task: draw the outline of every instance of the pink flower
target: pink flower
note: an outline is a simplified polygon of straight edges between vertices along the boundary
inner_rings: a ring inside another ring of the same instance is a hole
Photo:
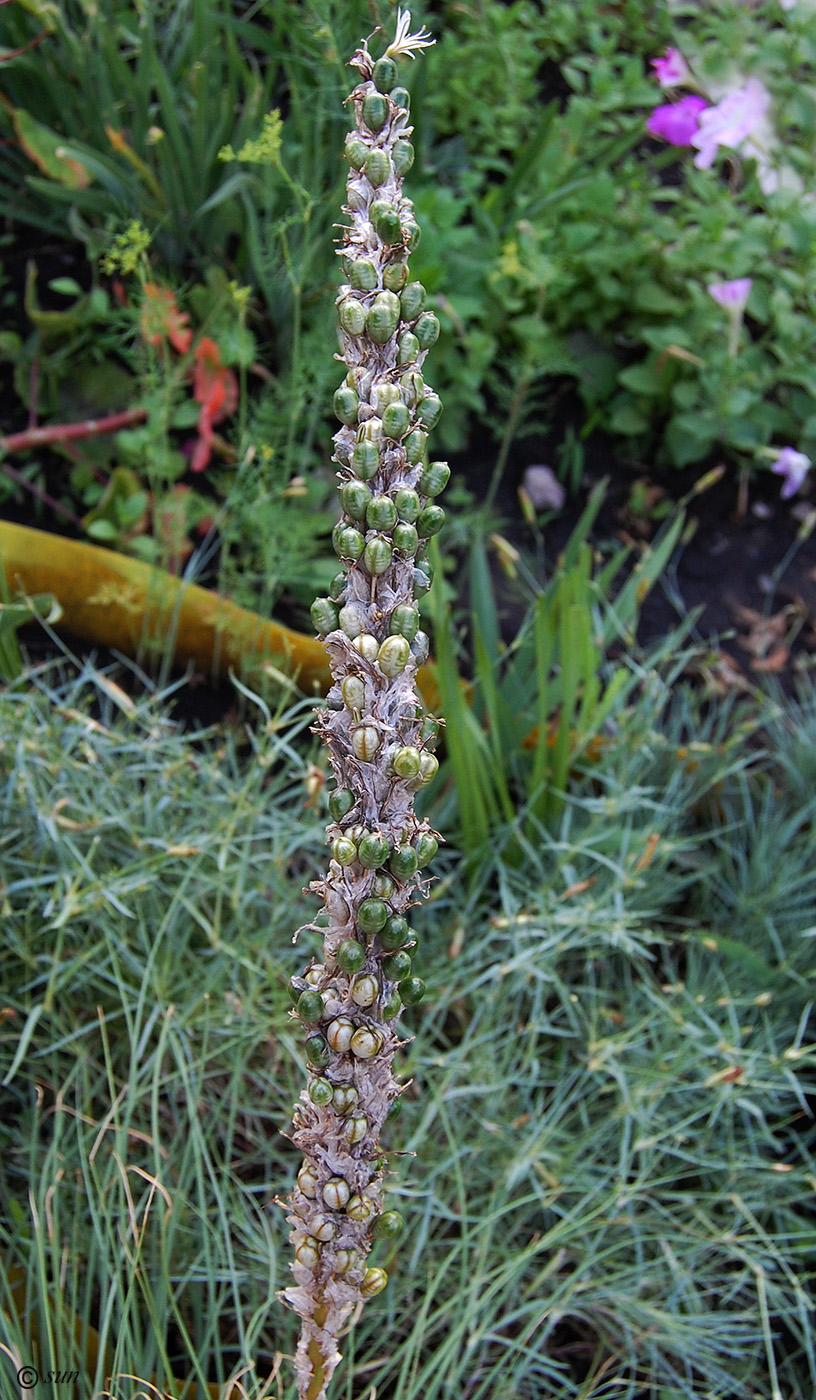
[[[731,314],[741,314],[744,309],[748,299],[752,285],[752,278],[740,278],[728,282],[709,284],[707,288],[709,293],[717,303]]]
[[[715,105],[700,114],[698,128],[689,142],[699,150],[694,163],[697,168],[706,169],[711,168],[719,146],[724,146],[735,149],[748,137],[764,125],[770,102],[770,94],[762,82],[755,78],[750,78],[743,87],[728,94]]]
[[[771,467],[772,472],[785,478],[781,491],[781,498],[786,499],[791,497],[800,489],[811,466],[811,462],[807,456],[790,447],[785,447],[780,450],[778,457]]]
[[[660,87],[667,88],[686,85],[689,81],[691,76],[687,63],[678,49],[669,46],[664,57],[652,60],[651,65],[655,70]]]
[[[655,108],[646,123],[647,130],[654,136],[661,137],[676,146],[688,146],[692,144],[703,113],[707,110],[707,104],[702,97],[690,95],[673,104],[663,105]]]

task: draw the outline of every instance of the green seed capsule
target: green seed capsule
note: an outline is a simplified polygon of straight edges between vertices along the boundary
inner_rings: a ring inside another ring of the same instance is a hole
[[[295,1257],[302,1266],[309,1269],[314,1269],[319,1262],[320,1256],[319,1252],[318,1241],[312,1236],[307,1236],[297,1247],[295,1253]]]
[[[410,660],[410,645],[404,637],[397,635],[387,637],[378,650],[378,664],[383,674],[390,678],[394,677],[402,673]]]
[[[336,961],[341,970],[347,974],[352,975],[362,970],[367,956],[364,949],[355,939],[345,939],[339,945],[336,952]]]
[[[402,224],[402,240],[409,251],[414,251],[418,246],[421,240],[421,230],[417,223],[413,220],[405,220]]]
[[[434,393],[428,393],[418,403],[418,418],[425,428],[430,430],[435,427],[442,413],[442,404],[439,396]]]
[[[346,333],[354,335],[361,335],[365,329],[366,323],[366,312],[362,302],[352,297],[347,297],[338,304],[338,314],[341,327]],[[356,416],[350,421],[356,421]]]
[[[341,1248],[335,1252],[334,1259],[334,1266],[336,1271],[340,1274],[347,1273],[357,1265],[359,1258],[359,1252],[353,1248]]]
[[[385,998],[381,1004],[381,1012],[384,1019],[387,1020],[392,1019],[397,1016],[402,1008],[402,1001],[399,992],[398,987],[395,986],[391,993]]]
[[[425,386],[423,378],[419,371],[414,369],[407,371],[400,379],[400,398],[409,408],[415,406],[423,397],[425,393]]]
[[[351,132],[345,137],[345,156],[354,169],[361,170],[369,154],[369,146],[358,134]]]
[[[404,260],[387,264],[382,274],[383,285],[386,289],[398,294],[406,283],[408,275],[408,268]]]
[[[384,200],[377,200],[370,205],[369,216],[376,232],[381,241],[388,245],[398,244],[402,239],[402,227],[398,213],[395,207]]]
[[[378,730],[372,726],[362,726],[355,730],[352,736],[352,749],[358,760],[362,762],[371,762],[381,745],[381,739]]]
[[[365,547],[365,539],[359,530],[340,522],[334,528],[332,535],[332,540],[335,550],[339,557],[355,560],[359,558]]]
[[[362,711],[365,705],[365,684],[359,676],[346,676],[341,685],[341,692],[346,706],[352,710]]]
[[[402,998],[404,1004],[409,1006],[418,1004],[424,997],[426,989],[423,980],[417,977],[412,976],[407,978],[399,984]]]
[[[412,588],[413,596],[418,599],[421,598],[427,594],[432,584],[432,570],[429,565],[423,564],[423,568],[414,568],[412,578]]]
[[[325,1107],[332,1103],[334,1095],[334,1091],[332,1085],[324,1078],[319,1076],[312,1079],[308,1089],[308,1094],[312,1103],[319,1107]]]
[[[326,635],[338,628],[339,616],[339,611],[335,603],[330,598],[320,597],[312,603],[310,611],[311,620],[316,632],[322,635]]]
[[[359,441],[354,448],[351,458],[351,466],[357,477],[364,481],[369,480],[375,476],[379,467],[379,451],[375,443],[368,441]]]
[[[419,342],[414,334],[408,330],[400,334],[397,344],[397,364],[403,365],[415,362],[420,352]]]
[[[371,492],[367,485],[361,480],[346,481],[340,489],[339,495],[343,509],[347,515],[356,520],[365,520],[366,511],[371,498]]]
[[[371,576],[379,576],[385,573],[390,566],[392,558],[392,547],[389,541],[379,534],[365,544],[363,555],[363,560],[366,568]]]
[[[356,978],[351,993],[352,999],[356,1005],[362,1008],[366,1008],[374,1004],[379,994],[379,985],[376,977],[370,973]]]
[[[339,1115],[344,1115],[349,1113],[358,1105],[359,1095],[355,1086],[351,1084],[342,1084],[335,1087],[334,1092],[334,1108]]]
[[[385,436],[395,441],[400,439],[407,433],[410,423],[410,418],[407,406],[402,403],[391,403],[382,414],[383,429]]]
[[[422,868],[431,862],[435,857],[438,851],[438,841],[429,831],[421,831],[414,839],[413,845],[417,855],[418,868]]]
[[[372,662],[376,661],[379,650],[379,643],[373,635],[366,633],[362,633],[352,640],[352,647],[360,653],[367,661]]]
[[[353,1023],[348,1017],[338,1017],[330,1022],[326,1031],[326,1038],[331,1049],[337,1053],[346,1053],[350,1047],[355,1028]]]
[[[417,529],[421,537],[426,538],[437,534],[444,524],[445,514],[443,507],[433,504],[429,504],[424,507],[417,520]]]
[[[386,1288],[388,1281],[388,1276],[384,1269],[370,1267],[365,1270],[359,1289],[364,1299],[368,1299],[377,1295]]]
[[[368,832],[360,841],[358,847],[358,857],[362,865],[368,869],[375,869],[382,865],[388,858],[390,848],[388,840],[379,832]]]
[[[391,854],[389,861],[389,868],[392,874],[401,882],[408,880],[415,874],[418,868],[418,858],[416,850],[411,846],[402,846],[396,848]]]
[[[397,750],[392,760],[392,767],[396,775],[404,779],[411,779],[419,776],[421,765],[421,752],[418,748],[405,746]]]
[[[430,651],[430,640],[426,632],[420,629],[411,643],[411,652],[418,667],[422,666],[428,659]]]
[[[422,283],[417,280],[406,285],[400,294],[400,302],[402,318],[407,321],[412,321],[419,316],[424,309],[426,300],[426,291]]]
[[[401,983],[412,974],[412,961],[408,953],[403,950],[392,952],[383,962],[383,973],[389,980]]]
[[[371,894],[378,898],[386,900],[393,898],[397,891],[397,887],[395,882],[391,876],[382,870],[378,870],[375,875],[371,887]]]
[[[369,1027],[360,1027],[355,1032],[351,1042],[351,1051],[356,1058],[364,1060],[371,1060],[378,1054],[382,1047],[382,1039],[379,1034]]]
[[[394,498],[398,516],[401,521],[412,523],[417,519],[420,509],[420,500],[417,492],[412,487],[402,487],[397,492]],[[345,580],[345,574],[338,576]]]
[[[391,99],[397,107],[401,108],[407,112],[410,107],[410,95],[407,89],[403,86],[397,86],[392,89],[390,93]]]
[[[382,531],[391,530],[397,519],[397,511],[395,503],[389,495],[377,495],[370,499],[366,512],[366,524],[370,528]]]
[[[367,1118],[363,1115],[354,1115],[348,1118],[343,1130],[343,1135],[349,1142],[352,1145],[364,1140],[367,1136],[369,1131],[369,1124]]]
[[[357,421],[357,415],[359,407],[359,398],[354,390],[345,385],[341,385],[335,393],[333,399],[334,411],[339,420],[348,426],[355,425]]]
[[[399,323],[400,307],[399,298],[392,292],[384,291],[377,294],[369,309],[366,321],[366,328],[369,336],[376,344],[385,345],[396,332]]]
[[[424,455],[427,441],[427,434],[419,429],[414,429],[405,440],[403,444],[406,454],[406,458],[409,465],[417,465],[421,462]]]
[[[386,921],[379,933],[379,939],[382,946],[386,951],[393,951],[404,946],[411,935],[410,925],[403,915],[391,915]]]
[[[389,1210],[378,1216],[373,1228],[373,1233],[376,1238],[393,1240],[399,1237],[404,1229],[404,1218],[400,1212],[395,1210]]]
[[[352,641],[364,631],[367,624],[365,606],[355,600],[351,600],[342,607],[339,612],[339,625],[346,636]]]
[[[423,752],[420,765],[420,780],[423,785],[431,781],[436,775],[439,768],[439,764],[438,760],[434,754],[427,752]]]
[[[322,1198],[326,1206],[333,1211],[342,1211],[351,1197],[351,1191],[347,1181],[343,1177],[336,1176],[331,1178],[322,1186]]]
[[[420,616],[417,609],[407,604],[400,604],[393,610],[389,622],[389,634],[394,635],[401,635],[410,643],[415,636],[419,626]]]
[[[329,814],[336,823],[350,812],[355,803],[356,799],[353,792],[346,788],[337,788],[330,794],[328,802]]]
[[[419,490],[428,497],[434,497],[440,494],[448,484],[450,477],[450,468],[446,462],[439,461],[430,463],[423,471],[419,483]]]
[[[399,402],[401,397],[399,388],[394,382],[381,380],[372,387],[370,399],[371,404],[377,414],[382,418],[385,409],[391,404]]]
[[[408,140],[398,139],[394,144],[391,154],[395,173],[400,177],[404,176],[413,166],[415,156],[414,147]]]
[[[433,313],[427,312],[422,314],[414,326],[414,332],[422,349],[429,349],[439,337],[440,327],[437,317]]]
[[[357,855],[357,849],[355,844],[346,837],[337,837],[332,840],[330,850],[332,859],[342,867],[347,867],[355,862]]]
[[[310,1064],[319,1069],[323,1068],[329,1063],[330,1055],[327,1043],[322,1035],[318,1034],[309,1037],[306,1042],[306,1057]]]
[[[304,991],[298,1000],[297,1007],[298,1014],[305,1023],[318,1024],[323,1017],[324,1007],[322,996],[316,991]]]
[[[347,273],[348,283],[357,290],[370,291],[374,290],[378,284],[378,277],[376,267],[369,259],[359,258],[350,261]]]
[[[379,94],[387,93],[396,83],[397,73],[397,66],[393,59],[383,56],[375,62],[372,73],[372,79]]]
[[[395,526],[392,536],[392,543],[394,548],[408,555],[415,555],[419,545],[419,536],[415,526],[405,522],[401,522]]]
[[[305,974],[303,979],[312,987],[318,987],[322,978],[325,968],[321,965],[312,965]]]
[[[316,1199],[318,1184],[318,1179],[316,1171],[308,1161],[304,1161],[298,1173],[297,1180],[298,1187],[303,1195],[310,1199]]]
[[[370,935],[378,934],[387,921],[389,912],[387,906],[382,900],[375,898],[367,898],[361,901],[358,911],[357,918],[358,926],[363,933]]]
[[[387,121],[388,109],[386,98],[378,92],[367,94],[362,103],[362,117],[365,124],[371,132],[376,133],[380,131]]]
[[[329,587],[329,596],[332,601],[340,602],[345,593],[347,582],[347,574],[343,571],[339,571],[333,578]]]
[[[357,1223],[367,1223],[376,1215],[376,1206],[369,1196],[361,1194],[356,1194],[351,1196],[347,1204],[347,1215]]]
[[[374,187],[378,187],[386,183],[391,174],[391,162],[386,151],[376,148],[369,154],[364,167],[364,173]]]

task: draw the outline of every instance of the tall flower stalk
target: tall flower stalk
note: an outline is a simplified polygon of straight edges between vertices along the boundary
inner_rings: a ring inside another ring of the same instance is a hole
[[[289,1199],[294,1283],[282,1294],[303,1322],[295,1363],[300,1400],[321,1400],[340,1358],[337,1339],[355,1307],[387,1286],[385,1270],[367,1263],[375,1239],[395,1239],[404,1227],[400,1212],[384,1208],[382,1126],[401,1089],[392,1071],[402,1007],[420,1002],[425,988],[411,966],[416,943],[407,915],[426,885],[425,869],[437,850],[436,834],[414,814],[414,794],[439,768],[430,746],[437,727],[422,712],[414,677],[429,648],[416,604],[431,582],[429,567],[420,560],[425,542],[441,528],[445,514],[435,500],[449,479],[448,465],[428,460],[427,437],[441,414],[441,403],[422,377],[425,355],[440,333],[436,316],[425,308],[425,289],[410,277],[408,258],[420,238],[411,202],[402,195],[403,178],[413,163],[408,92],[397,84],[397,60],[433,42],[425,32],[410,34],[410,14],[397,12],[397,35],[376,61],[364,41],[350,61],[360,79],[347,101],[355,120],[344,151],[350,167],[339,252],[345,277],[337,299],[342,355],[347,372],[333,399],[341,426],[334,438],[342,511],[332,539],[343,566],[327,597],[315,600],[311,615],[329,656],[334,683],[315,727],[326,743],[336,785],[329,798],[329,871],[310,886],[324,904],[314,928],[323,934],[322,956],[291,982],[295,1016],[304,1024],[309,1081],[296,1108],[292,1141],[305,1154]]]

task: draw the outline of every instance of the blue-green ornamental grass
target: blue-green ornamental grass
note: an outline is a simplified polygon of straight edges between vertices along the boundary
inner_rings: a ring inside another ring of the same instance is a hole
[[[334,395],[334,412],[342,425],[334,439],[343,517],[333,533],[335,549],[347,572],[312,608],[312,619],[329,652],[334,683],[316,727],[326,743],[336,784],[328,831],[331,858],[327,875],[311,885],[324,905],[322,962],[312,961],[295,984],[295,1017],[314,1029],[305,1042],[310,1081],[296,1107],[293,1140],[305,1155],[290,1199],[294,1282],[282,1295],[301,1317],[301,1335],[294,1364],[301,1400],[322,1400],[340,1358],[338,1339],[354,1308],[387,1287],[387,1271],[366,1262],[375,1237],[395,1239],[403,1226],[399,1211],[383,1209],[382,1124],[403,1090],[392,1071],[401,1007],[422,1001],[425,983],[413,973],[407,910],[428,887],[419,871],[436,847],[436,836],[414,814],[414,792],[433,777],[439,765],[427,749],[415,674],[427,652],[415,605],[415,561],[424,543],[441,528],[445,512],[431,500],[446,480],[446,465],[427,466],[427,431],[437,423],[443,407],[421,374],[426,352],[439,336],[439,324],[418,281],[409,282],[408,254],[420,237],[401,179],[413,162],[407,93],[397,87],[396,61],[433,42],[423,29],[410,35],[410,13],[397,11],[396,37],[375,62],[365,40],[350,61],[361,77],[349,100],[356,125],[344,148],[350,166],[340,250],[345,280],[336,299],[346,376]],[[345,1098],[352,1091],[357,1112],[348,1119]]]

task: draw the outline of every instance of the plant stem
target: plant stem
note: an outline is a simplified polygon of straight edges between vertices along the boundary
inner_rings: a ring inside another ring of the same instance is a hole
[[[31,427],[21,432],[0,438],[0,453],[20,453],[41,446],[87,438],[115,432],[145,421],[147,417],[147,411],[139,406],[104,418],[86,420],[73,424],[59,424],[42,427]]]

